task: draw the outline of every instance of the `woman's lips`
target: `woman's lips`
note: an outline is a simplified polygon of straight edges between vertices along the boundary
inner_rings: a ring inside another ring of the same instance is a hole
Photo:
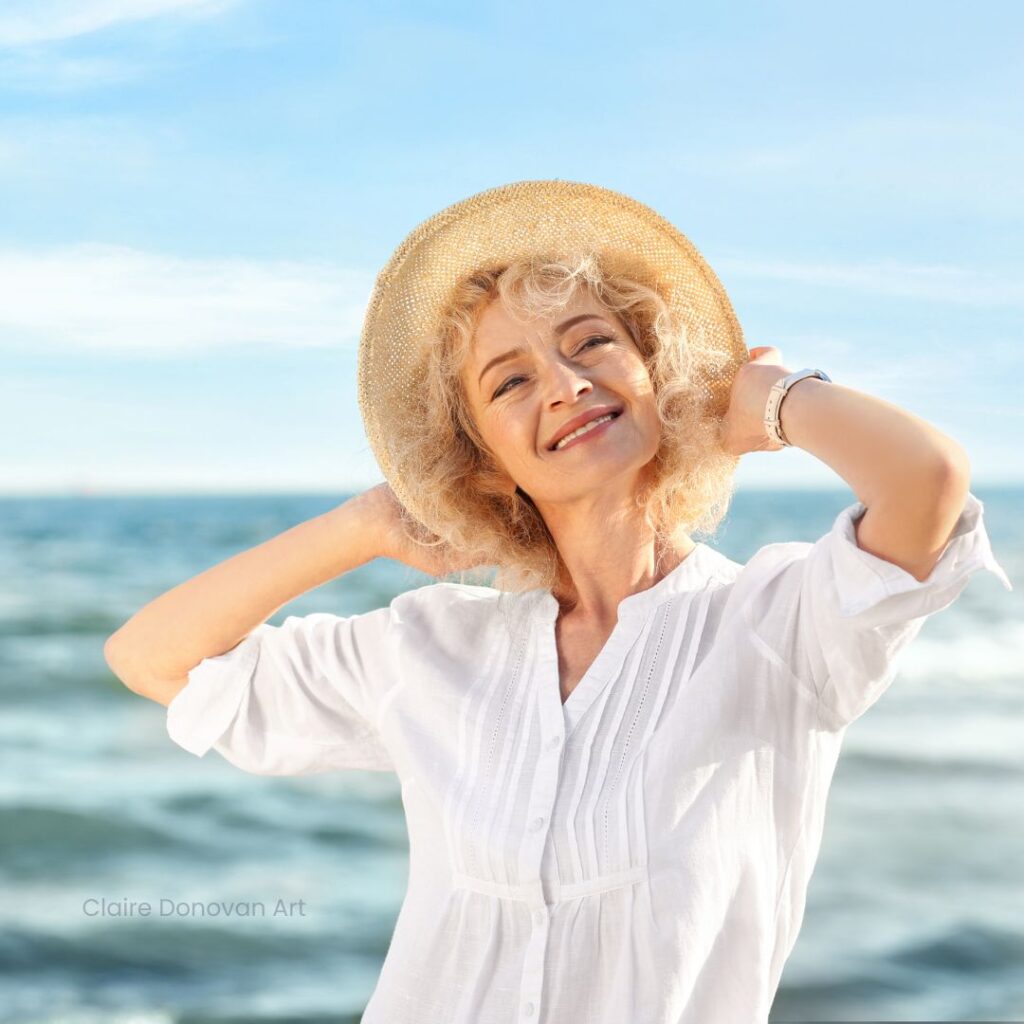
[[[590,428],[582,434],[574,438],[559,448],[553,450],[555,454],[563,452],[570,448],[597,436],[601,435],[621,417],[621,412],[595,427]]]

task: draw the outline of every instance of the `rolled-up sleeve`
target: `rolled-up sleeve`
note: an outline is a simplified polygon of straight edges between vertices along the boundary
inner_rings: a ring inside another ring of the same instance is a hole
[[[391,606],[347,617],[324,613],[287,617],[280,627],[262,623],[230,651],[204,660],[189,672],[187,684],[167,706],[166,725],[171,740],[201,758],[211,747],[239,769],[262,775],[302,775],[342,769],[394,770],[393,759],[377,728],[378,714],[390,690],[402,682],[399,661],[401,620],[394,602]]]
[[[926,579],[920,581],[901,567],[858,547],[854,525],[867,508],[858,501],[840,511],[828,533],[815,542],[768,544],[757,551],[744,568],[740,579],[747,628],[788,667],[791,673],[817,695],[819,712],[824,728],[843,729],[876,702],[895,677],[902,653],[917,635],[927,617],[951,605],[965,587],[972,573],[990,570],[1008,591],[1013,585],[994,557],[984,523],[982,501],[969,492],[960,516],[939,559]]]

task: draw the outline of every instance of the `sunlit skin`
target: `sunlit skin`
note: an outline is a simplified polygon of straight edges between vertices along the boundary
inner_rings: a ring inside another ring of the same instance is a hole
[[[693,540],[681,534],[673,551],[667,552],[658,572],[653,541],[634,505],[634,495],[658,447],[661,429],[652,384],[640,352],[622,321],[585,292],[559,313],[525,322],[513,318],[497,299],[481,315],[463,378],[474,421],[508,481],[510,492],[517,485],[531,497],[555,540],[573,583],[572,612],[563,617],[599,632],[615,625],[619,601],[654,584],[694,549]],[[565,423],[589,408],[607,405],[624,408],[622,414],[606,428],[562,451],[548,451],[549,441]],[[493,358],[522,345],[523,353],[480,372]],[[593,316],[556,335],[555,327],[583,313]]]

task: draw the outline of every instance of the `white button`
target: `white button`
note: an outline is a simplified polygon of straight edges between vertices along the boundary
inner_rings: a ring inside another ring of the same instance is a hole
[[[530,830],[535,832],[540,829],[543,825],[545,820],[543,817],[538,817],[532,822],[530,826]]]
[[[558,748],[561,742],[561,736],[556,735],[550,740],[548,744],[548,748],[552,750]]]
[[[535,1008],[533,1002],[529,1002],[524,1006],[525,1016],[532,1016]]]
[[[545,914],[543,910],[537,907],[534,912],[534,919],[538,924],[543,922],[545,918]]]

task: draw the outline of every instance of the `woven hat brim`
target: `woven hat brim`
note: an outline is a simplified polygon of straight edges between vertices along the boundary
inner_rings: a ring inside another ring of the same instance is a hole
[[[422,385],[422,370],[428,347],[436,341],[439,316],[449,302],[455,282],[482,268],[499,266],[525,256],[571,256],[590,251],[630,270],[634,277],[659,290],[672,311],[687,325],[687,342],[695,348],[712,349],[727,355],[703,381],[714,408],[724,412],[735,371],[749,357],[740,325],[721,282],[693,244],[677,228],[650,207],[626,195],[592,184],[553,179],[520,181],[486,190],[445,208],[416,227],[397,248],[377,276],[364,319],[358,357],[357,382],[358,400],[366,434],[381,470],[401,503],[418,519],[416,495],[397,474],[389,445],[402,430],[416,429],[406,411],[413,407],[410,399]]]

